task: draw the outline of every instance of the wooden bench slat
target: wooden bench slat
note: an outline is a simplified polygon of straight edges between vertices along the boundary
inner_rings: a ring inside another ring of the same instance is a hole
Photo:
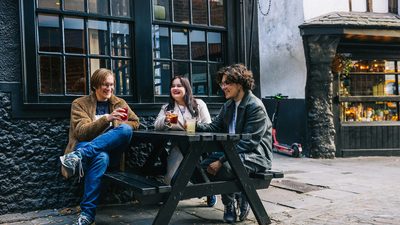
[[[110,172],[103,175],[107,178],[117,182],[128,186],[132,188],[134,192],[138,193],[142,195],[149,195],[161,193],[165,193],[169,192],[171,188],[170,186],[157,181],[148,179],[142,176],[127,172]]]

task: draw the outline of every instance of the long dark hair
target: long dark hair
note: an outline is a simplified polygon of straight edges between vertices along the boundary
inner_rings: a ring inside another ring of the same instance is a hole
[[[186,92],[184,97],[184,101],[190,113],[194,118],[198,116],[199,112],[198,111],[198,105],[196,100],[193,96],[191,85],[189,80],[186,78],[179,75],[175,75],[171,80],[170,84],[170,88],[171,88],[174,80],[179,79]],[[169,102],[166,108],[167,111],[172,110],[174,109],[175,105],[175,101],[172,96],[170,91],[170,95]]]

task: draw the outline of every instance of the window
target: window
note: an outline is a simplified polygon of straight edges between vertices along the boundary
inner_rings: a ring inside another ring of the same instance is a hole
[[[341,104],[341,122],[364,122],[387,121],[398,121],[399,109],[399,81],[400,61],[390,60],[353,60],[348,63],[349,74],[343,73],[339,75],[339,92]]]
[[[88,94],[90,85],[90,76],[96,69],[103,67],[111,69],[115,74],[116,84],[115,91],[116,95],[130,95],[134,92],[132,88],[133,44],[133,26],[132,5],[130,0],[38,0],[30,3],[35,9],[32,20],[25,19],[25,32],[35,37],[37,45],[27,45],[28,50],[34,53],[32,59],[38,63],[36,68],[35,63],[27,64],[27,69],[30,74],[26,78],[32,94],[28,95],[28,102],[61,102],[64,97]]]
[[[154,80],[154,96],[168,95],[170,79],[175,75],[183,75],[191,80],[194,95],[200,95],[211,96],[220,95],[220,90],[215,81],[215,77],[216,71],[226,63],[226,57],[225,55],[227,26],[226,23],[226,5],[224,0],[153,0],[153,25],[152,29]]]

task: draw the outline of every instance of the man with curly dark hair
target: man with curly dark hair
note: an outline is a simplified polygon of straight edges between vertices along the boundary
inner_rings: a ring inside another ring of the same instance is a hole
[[[224,104],[216,118],[209,124],[201,123],[197,125],[196,131],[235,133],[245,133],[252,134],[252,139],[248,140],[239,140],[232,145],[234,149],[239,155],[248,173],[254,173],[266,171],[271,168],[272,152],[272,125],[262,101],[251,93],[255,86],[252,72],[241,64],[235,64],[223,68],[217,72],[217,81],[222,89],[228,101]],[[202,162],[202,166],[206,169],[211,180],[229,180],[234,179],[233,171],[222,152],[215,152]],[[239,220],[242,221],[246,219],[249,213],[250,209],[249,205],[244,194],[240,193],[233,194],[222,194],[222,201],[225,207],[223,218],[225,222],[234,223],[237,218],[235,206],[235,196],[238,203],[240,213]]]

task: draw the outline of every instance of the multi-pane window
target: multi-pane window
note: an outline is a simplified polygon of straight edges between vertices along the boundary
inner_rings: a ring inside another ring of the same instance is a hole
[[[393,60],[350,60],[347,66],[347,73],[339,73],[339,93],[341,105],[341,122],[361,122],[384,121],[398,121],[399,109],[399,80],[400,62]]]
[[[169,95],[169,84],[172,76],[177,75],[181,75],[190,79],[192,84],[194,94],[210,96],[219,95],[219,87],[215,81],[215,76],[216,72],[226,61],[225,51],[226,45],[226,7],[225,0],[153,0],[153,25],[152,29],[154,80],[154,84],[155,96],[165,95]]]
[[[133,32],[132,1],[127,0],[37,0],[35,7],[37,41],[38,45],[36,55],[38,63],[38,96],[63,96],[89,94],[90,76],[97,68],[110,68],[115,74],[116,78],[115,94],[120,95],[131,95],[133,91],[131,86],[133,54]]]

